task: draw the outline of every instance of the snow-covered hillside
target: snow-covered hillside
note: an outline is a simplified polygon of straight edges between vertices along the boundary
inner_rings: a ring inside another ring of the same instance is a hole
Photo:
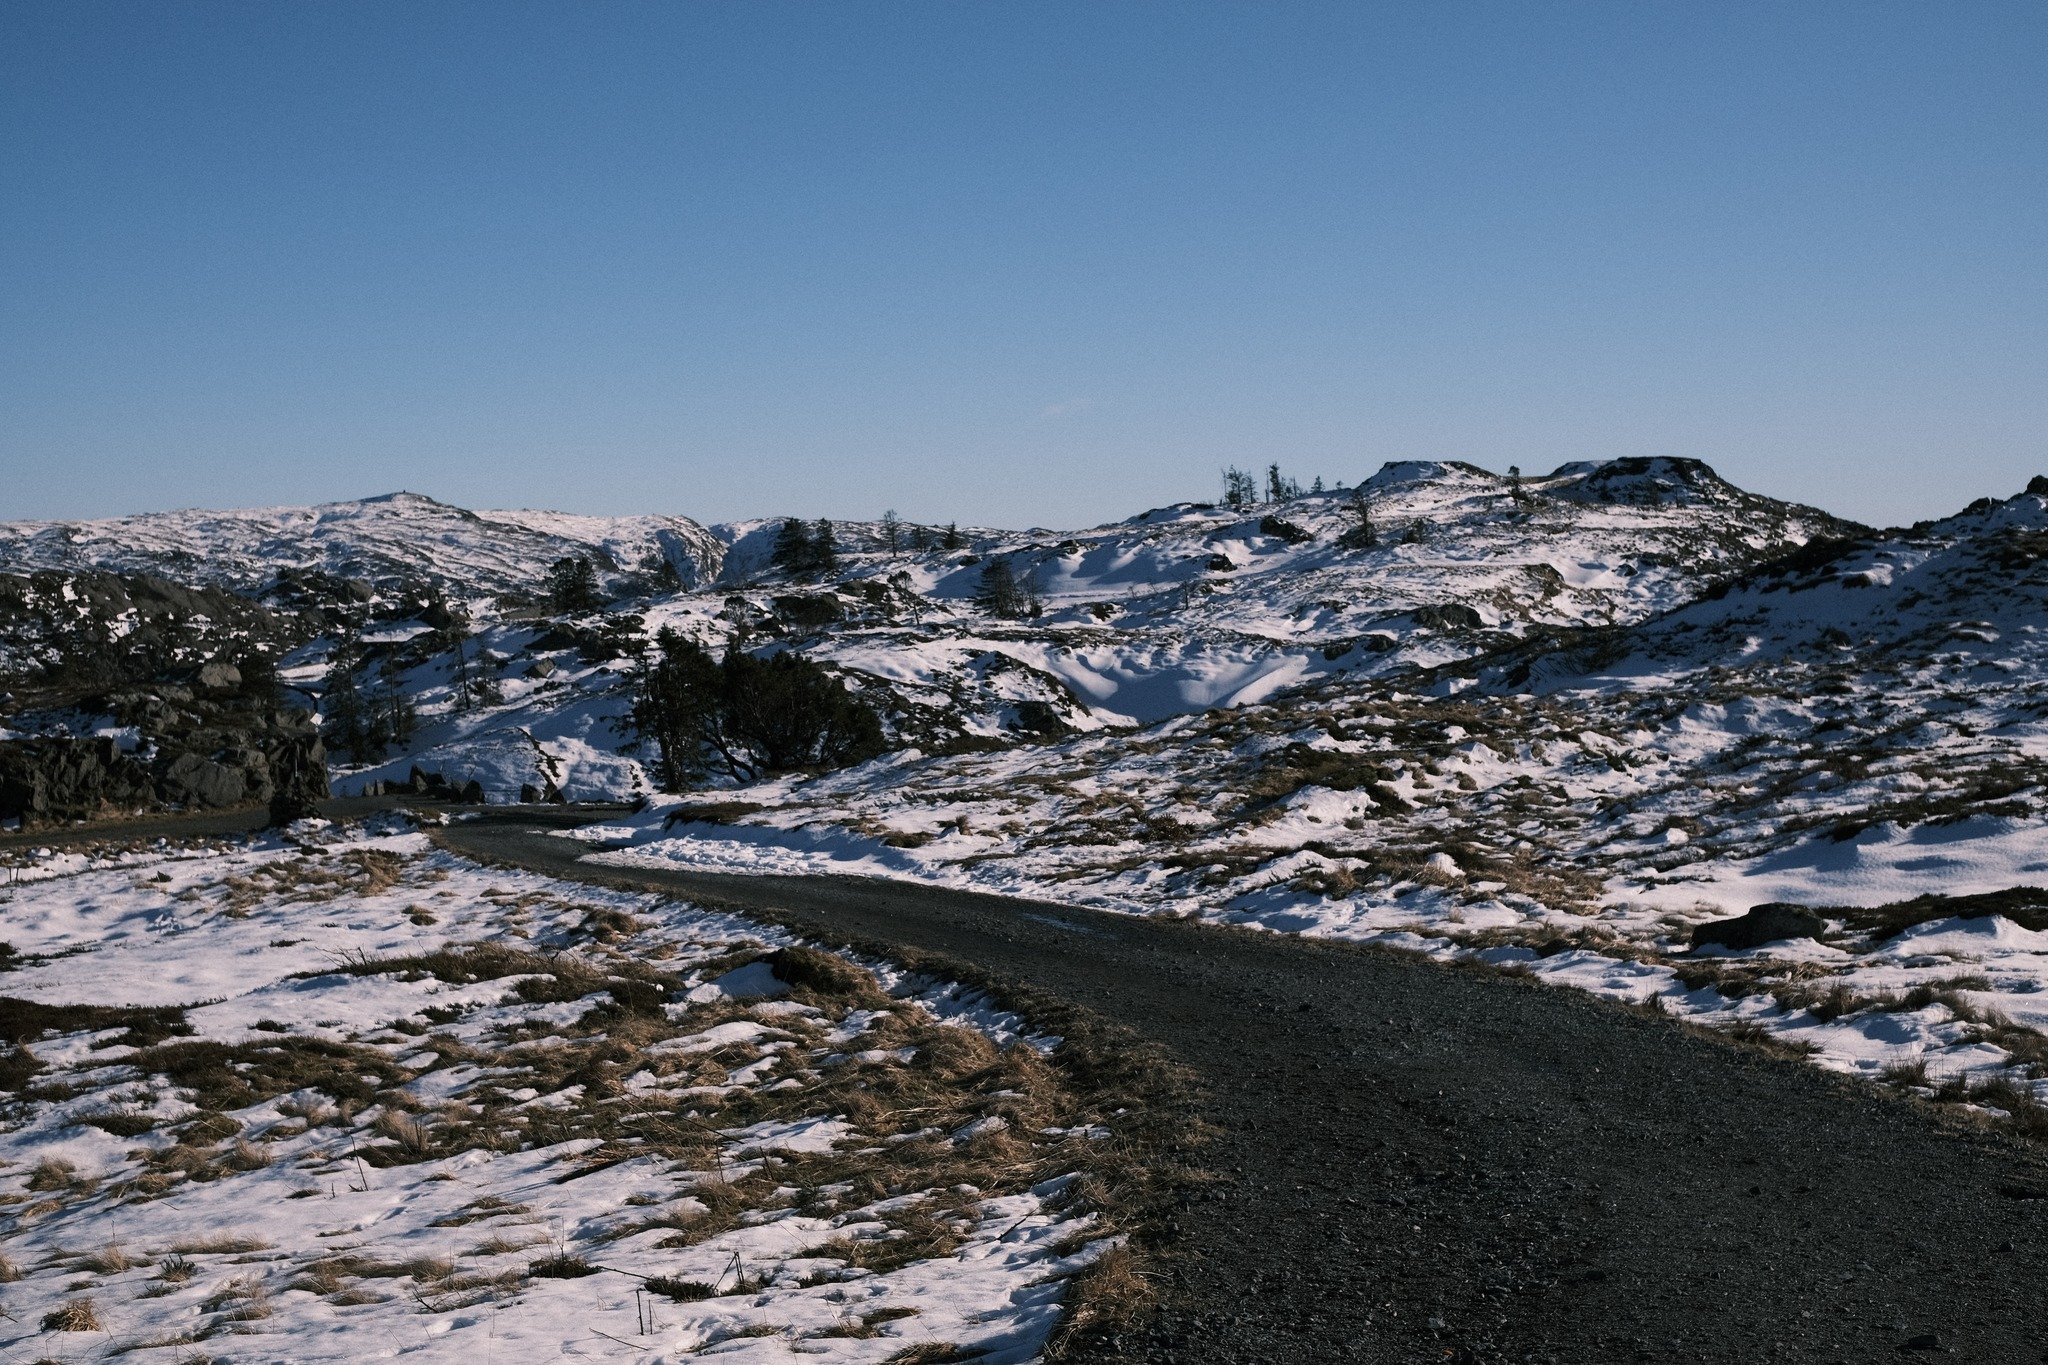
[[[1358,487],[1244,509],[1184,502],[1076,533],[834,524],[834,570],[795,578],[773,567],[774,521],[713,527],[719,572],[689,588],[622,576],[602,609],[560,616],[483,607],[470,637],[407,616],[402,593],[361,631],[362,677],[417,712],[410,741],[333,770],[343,793],[425,772],[491,800],[652,797],[655,754],[629,723],[649,638],[669,627],[712,648],[795,653],[826,664],[885,717],[892,753],[855,767],[727,788],[701,822],[667,798],[599,838],[632,845],[607,857],[750,869],[856,870],[1463,954],[1813,1046],[1834,1065],[1949,1086],[2041,1084],[2026,1068],[2048,1063],[2048,707],[2048,480],[1943,520],[1882,533],[1735,489],[1696,461],[1639,460],[1577,465],[1521,482],[1462,465],[1392,464]],[[1770,900],[1817,908],[1820,938],[1725,956],[1692,943],[1697,926]],[[318,704],[338,641],[321,637],[282,660],[281,680]],[[996,616],[976,602],[991,564],[1005,564],[1038,609]],[[493,544],[507,524],[442,509],[464,536]],[[489,676],[491,696],[464,695],[463,669]]]
[[[533,596],[543,592],[549,566],[563,557],[586,556],[608,574],[649,573],[670,565],[686,587],[715,577],[723,559],[724,543],[688,518],[671,516],[592,517],[536,511],[469,511],[405,492],[320,506],[227,511],[176,511],[88,521],[0,523],[0,572],[101,569],[262,593],[309,571],[387,591],[426,581],[457,600],[500,595]]]
[[[1014,751],[893,757],[833,774],[733,790],[694,820],[689,799],[589,833],[615,862],[902,877],[1470,956],[1797,1045],[1833,1066],[2007,1109],[2048,1085],[2048,649],[2048,485],[1912,530],[1835,538],[1711,586],[1701,599],[1633,624],[1531,637],[1489,654],[1399,674],[1328,676],[1256,703]],[[1698,946],[1698,927],[1771,901],[1814,908],[1820,936],[1735,952]]]
[[[1697,462],[1657,459],[1574,465],[1521,482],[1464,464],[1392,463],[1358,486],[1249,508],[1183,502],[1079,532],[962,529],[950,550],[940,529],[835,521],[840,557],[834,573],[793,578],[773,567],[774,519],[703,528],[680,518],[593,519],[550,513],[467,512],[409,494],[309,509],[144,515],[107,522],[0,526],[0,569],[101,567],[223,583],[287,606],[305,596],[310,572],[377,585],[361,638],[373,655],[399,654],[399,681],[422,719],[411,742],[340,776],[342,790],[408,776],[414,765],[502,801],[526,794],[634,798],[651,789],[646,759],[625,727],[635,666],[614,638],[673,628],[717,651],[738,631],[758,650],[792,650],[829,665],[878,707],[897,743],[936,752],[1151,725],[1174,716],[1256,703],[1322,679],[1389,676],[1487,654],[1547,632],[1642,621],[1812,542],[1863,532],[1826,514],[1740,491]],[[475,653],[498,681],[501,701],[458,706],[459,662],[412,613],[422,583],[468,605],[481,634]],[[593,556],[609,601],[601,612],[536,624],[531,604],[557,558]],[[1037,615],[1003,618],[975,605],[984,573],[999,560],[1038,597]],[[328,636],[287,657],[283,676],[315,699],[336,640]],[[682,590],[649,569],[675,567]]]

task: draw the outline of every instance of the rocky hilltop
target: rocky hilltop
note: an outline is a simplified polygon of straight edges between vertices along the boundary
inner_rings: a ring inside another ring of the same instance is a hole
[[[341,791],[412,780],[414,769],[494,799],[632,797],[651,789],[649,758],[629,724],[639,658],[663,628],[720,652],[737,633],[756,653],[796,653],[827,668],[882,716],[891,747],[939,754],[1140,728],[1179,715],[1244,705],[1322,680],[1392,677],[1499,652],[1557,632],[1634,623],[1677,607],[1805,546],[1851,540],[1866,528],[1735,488],[1698,461],[1649,459],[1577,464],[1525,480],[1455,463],[1392,463],[1357,485],[1248,505],[1182,502],[1072,533],[836,521],[830,571],[776,563],[779,519],[704,527],[681,517],[588,518],[538,512],[471,512],[408,493],[312,508],[146,514],[97,522],[0,524],[0,568],[14,585],[0,647],[15,697],[8,725],[27,733],[85,738],[129,726],[156,746],[165,732],[121,698],[137,684],[190,688],[196,661],[268,659],[301,725],[318,706],[340,649],[363,688],[404,717],[377,751],[330,756]],[[115,668],[99,687],[80,675],[77,660],[170,622],[179,646]],[[580,560],[590,568],[582,600],[561,600],[555,566]],[[998,566],[1028,606],[990,606],[984,586]],[[94,795],[58,781],[71,794],[34,809],[73,812]],[[115,781],[102,794],[117,805],[140,789]],[[122,603],[126,583],[165,610]],[[187,705],[156,691],[157,710]],[[208,604],[164,594],[211,592]]]

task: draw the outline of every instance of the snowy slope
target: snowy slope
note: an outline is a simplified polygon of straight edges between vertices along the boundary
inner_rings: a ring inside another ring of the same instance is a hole
[[[1532,638],[1433,669],[1331,676],[1238,707],[1003,752],[894,756],[838,773],[727,792],[725,824],[668,823],[665,807],[603,831],[606,861],[785,872],[832,871],[901,877],[1484,958],[1557,981],[1784,1040],[1830,1065],[1993,1107],[2010,1107],[2013,1086],[2048,1094],[2048,637],[2048,488],[1905,531],[1844,535],[1710,585],[1701,599],[1643,621]],[[1693,948],[1694,927],[1775,900],[1816,907],[1829,925],[1822,938],[1733,953]]]
[[[366,499],[301,508],[151,513],[103,520],[0,523],[0,567],[10,572],[97,568],[259,592],[275,584],[280,570],[314,571],[387,588],[424,581],[439,585],[451,598],[536,593],[543,588],[549,565],[566,556],[590,556],[603,573],[644,571],[666,561],[687,585],[715,578],[723,556],[723,543],[692,520],[670,516],[602,518],[533,511],[470,511],[404,492]]]
[[[493,594],[532,595],[555,559],[576,552],[629,572],[661,557],[677,568],[684,590],[666,591],[649,574],[607,573],[612,612],[650,636],[670,626],[716,650],[742,628],[755,649],[792,649],[829,664],[878,705],[897,741],[929,750],[1134,727],[1212,708],[1251,705],[1319,680],[1438,667],[1500,649],[1536,632],[1634,622],[1666,611],[1818,538],[1854,535],[1863,528],[1734,488],[1697,461],[1639,460],[1569,466],[1523,486],[1467,464],[1390,463],[1359,487],[1246,509],[1183,502],[1075,533],[962,528],[960,549],[942,550],[940,528],[899,528],[893,549],[880,522],[834,522],[841,563],[830,581],[793,581],[771,566],[775,519],[702,527],[677,517],[602,519],[533,512],[468,512],[409,494],[309,509],[147,515],[104,522],[0,525],[0,569],[94,565],[157,572],[286,597],[279,576],[306,569],[379,584],[375,614],[404,616],[407,584],[432,583],[471,606],[503,683],[503,703],[468,711],[453,706],[453,656],[410,660],[404,679],[426,722],[407,751],[343,779],[343,791],[422,768],[506,801],[529,789],[578,797],[636,797],[649,787],[622,722],[629,705],[631,662],[587,662],[561,635],[506,617]],[[973,603],[984,569],[1000,557],[1043,598],[1043,613],[1027,621],[994,618]],[[288,659],[288,680],[317,689],[329,645],[321,641]],[[397,648],[410,628],[402,619],[370,629],[365,640]],[[1375,536],[1359,536],[1358,500],[1367,505]]]

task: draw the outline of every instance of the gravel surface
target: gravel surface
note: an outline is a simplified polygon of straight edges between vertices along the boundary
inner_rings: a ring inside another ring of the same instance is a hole
[[[1397,955],[882,881],[689,874],[579,866],[575,846],[498,815],[441,832],[450,847],[560,875],[663,890],[812,926],[823,935],[884,941],[964,959],[1120,1020],[1199,1072],[1218,1137],[1204,1157],[1223,1179],[1187,1197],[1161,1265],[1168,1301],[1154,1319],[1085,1352],[1083,1358],[1166,1361],[1864,1362],[1882,1360],[2048,1361],[2048,1161],[2039,1149],[1973,1130],[1800,1063],[1688,1033],[1675,1024],[1501,974],[1450,969]]]
[[[1800,1064],[1684,1031],[1673,1023],[1502,974],[1457,970],[1398,955],[886,881],[720,875],[602,868],[575,860],[583,848],[535,829],[589,820],[587,811],[501,811],[436,832],[451,849],[568,878],[663,892],[770,916],[830,939],[858,940],[951,957],[1121,1022],[1194,1070],[1205,1088],[1199,1107],[1218,1134],[1200,1157],[1221,1178],[1184,1195],[1164,1230],[1162,1310],[1118,1337],[1084,1344],[1076,1359],[1175,1362],[1691,1362],[2048,1361],[2048,1154]]]

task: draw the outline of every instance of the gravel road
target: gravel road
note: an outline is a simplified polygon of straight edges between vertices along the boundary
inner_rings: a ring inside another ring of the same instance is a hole
[[[1672,1023],[1506,975],[1450,969],[1397,955],[877,880],[741,876],[601,868],[574,860],[581,849],[515,812],[440,830],[449,848],[557,875],[663,892],[773,916],[821,935],[891,943],[962,959],[1121,1021],[1199,1073],[1207,1119],[1220,1131],[1205,1160],[1224,1178],[1189,1197],[1162,1265],[1167,1303],[1154,1319],[1087,1351],[1091,1359],[1190,1362],[1862,1362],[1945,1358],[1977,1362],[2048,1361],[2048,1160],[2039,1149],[1980,1132],[1796,1062],[1690,1034]]]
[[[1396,955],[886,881],[630,871],[577,862],[581,846],[539,831],[590,820],[592,811],[502,810],[436,832],[453,850],[562,877],[666,893],[772,917],[828,940],[859,940],[950,957],[1120,1022],[1194,1070],[1206,1090],[1198,1104],[1218,1135],[1201,1157],[1222,1178],[1187,1195],[1156,1270],[1166,1278],[1163,1309],[1119,1338],[1085,1345],[1079,1359],[1109,1362],[1701,1362],[2048,1362],[2048,1154],[1787,1060],[1687,1033],[1673,1023],[1501,974],[1454,970]],[[121,839],[258,827],[261,813],[196,821],[137,821]],[[4,842],[69,843],[116,834],[105,825],[12,837]]]

